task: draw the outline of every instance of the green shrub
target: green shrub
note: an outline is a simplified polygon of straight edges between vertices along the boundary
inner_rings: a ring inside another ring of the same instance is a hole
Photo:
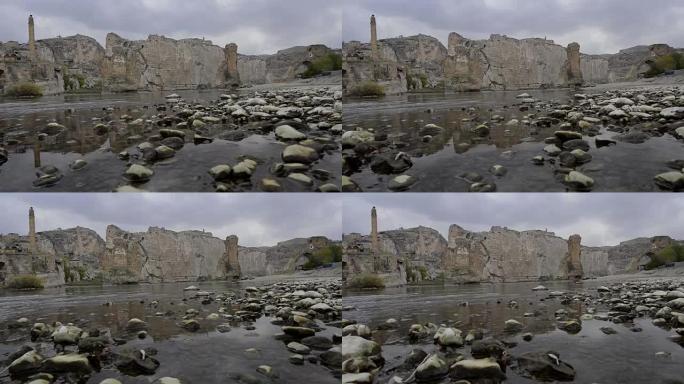
[[[26,83],[19,83],[9,88],[6,93],[7,95],[15,97],[39,97],[43,95],[42,88],[38,85],[34,83],[24,82]]]
[[[656,254],[652,256],[650,261],[645,265],[645,269],[650,270],[672,262],[680,262],[684,261],[684,245],[675,244],[667,247],[663,249]]]
[[[18,289],[42,289],[44,286],[42,279],[35,275],[18,275],[9,280],[7,284],[7,288]]]
[[[351,288],[372,289],[377,289],[384,288],[384,283],[383,279],[379,276],[374,274],[367,273],[363,273],[354,277],[348,282],[347,286]]]
[[[356,86],[349,91],[349,94],[353,96],[366,97],[372,96],[373,97],[384,96],[385,92],[383,86],[375,82],[371,81],[365,81]]]
[[[667,71],[684,69],[684,55],[677,52],[674,53],[658,57],[654,60],[647,63],[651,68],[643,75],[648,78],[656,76],[664,73]]]
[[[309,63],[307,70],[302,74],[302,78],[309,78],[320,75],[324,72],[330,71],[341,70],[342,68],[342,59],[341,55],[333,53],[326,54],[328,55],[320,57]]]
[[[317,268],[323,265],[342,261],[342,248],[338,245],[332,245],[318,250],[316,250],[311,256],[310,254],[309,259],[302,267],[304,270],[308,270]]]

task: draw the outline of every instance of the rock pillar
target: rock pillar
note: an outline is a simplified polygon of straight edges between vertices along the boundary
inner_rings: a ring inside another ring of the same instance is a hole
[[[226,264],[226,268],[227,276],[235,278],[239,278],[241,274],[238,256],[238,236],[232,235],[227,237],[225,241],[226,253],[225,258]]]
[[[581,238],[579,234],[574,234],[569,237],[568,242],[568,257],[567,261],[568,269],[568,278],[575,279],[581,279],[583,275],[583,271],[581,261]]]
[[[372,15],[370,21],[370,27],[371,39],[370,39],[372,54],[374,59],[377,59],[378,57],[377,53],[378,49],[377,42],[377,37],[376,20],[374,15]]]
[[[231,43],[226,45],[225,49],[225,53],[227,62],[227,72],[229,81],[233,84],[237,85],[239,84],[238,61],[238,47],[236,43]]]
[[[452,56],[456,55],[456,47],[457,47],[463,43],[464,39],[462,36],[455,32],[451,32],[448,37],[448,56]]]
[[[581,85],[583,82],[583,78],[581,70],[580,45],[575,42],[573,42],[568,45],[566,49],[567,55],[567,65],[568,85]]]
[[[28,21],[28,26],[29,42],[28,40],[30,55],[31,53],[31,59],[35,59],[36,50],[35,41],[35,31],[34,20],[32,15],[30,15]]]
[[[34,211],[32,207],[30,207],[29,212],[29,245],[30,251],[32,255],[36,253],[37,249],[36,242],[35,219]]]

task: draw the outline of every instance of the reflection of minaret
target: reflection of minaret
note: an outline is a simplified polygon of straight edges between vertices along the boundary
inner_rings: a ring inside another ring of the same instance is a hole
[[[34,211],[32,207],[30,207],[29,214],[29,250],[33,256],[36,252],[36,239],[35,222],[35,218]]]
[[[376,23],[376,19],[374,15],[372,15],[371,18],[370,22],[371,34],[371,40],[370,40],[373,59],[377,59],[377,36]]]
[[[28,41],[29,46],[29,50],[31,55],[31,59],[35,59],[36,48],[35,43],[35,37],[34,20],[32,15],[29,16],[28,24],[29,42]]]

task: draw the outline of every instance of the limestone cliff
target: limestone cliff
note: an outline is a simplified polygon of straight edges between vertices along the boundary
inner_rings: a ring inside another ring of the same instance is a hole
[[[314,237],[312,238],[298,238],[280,242],[274,246],[270,247],[239,247],[238,255],[241,271],[244,276],[259,276],[281,274],[290,274],[301,268],[301,266],[309,260],[309,256],[318,249],[326,247],[333,243],[328,239],[323,237]]]
[[[105,250],[105,243],[99,235],[94,231],[86,228],[77,227],[72,229],[47,231],[38,233],[38,247],[40,251],[48,256],[48,264],[59,262],[66,273],[65,278],[66,282],[76,282],[82,280],[92,280],[100,277],[100,260]]]
[[[457,225],[451,225],[447,242],[436,230],[424,227],[379,232],[380,250],[376,255],[372,250],[370,237],[355,233],[343,235],[344,259],[343,275],[347,278],[364,272],[381,274],[387,285],[397,285],[425,279],[444,279],[462,282],[506,282],[563,279],[575,279],[637,272],[658,251],[674,242],[671,238],[663,236],[630,240],[615,246],[597,247],[582,246],[580,235],[572,235],[567,241],[551,232],[538,230],[517,231],[501,227],[493,227],[487,232],[470,232]]]
[[[151,35],[145,40],[135,41],[127,40],[113,33],[108,33],[106,40],[105,59],[103,69],[104,87],[116,90],[155,90],[212,88],[221,86],[227,81],[227,60],[224,48],[214,45],[211,41],[200,39],[189,39],[175,40],[163,36]]]
[[[332,53],[339,54],[339,51],[332,50],[324,45],[316,44],[318,45],[301,46],[297,46],[278,51],[277,53],[270,55],[239,55],[238,60],[238,66],[241,82],[246,85],[289,82],[298,78],[308,69],[310,64],[320,58]]]

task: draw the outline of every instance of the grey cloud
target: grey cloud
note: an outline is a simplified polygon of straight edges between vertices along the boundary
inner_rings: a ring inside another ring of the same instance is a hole
[[[436,229],[446,237],[449,225],[457,224],[471,231],[484,231],[493,226],[505,226],[517,230],[546,229],[566,238],[570,235],[576,233],[581,235],[585,245],[613,245],[632,238],[668,235],[678,239],[684,239],[684,199],[676,195],[654,194],[591,194],[525,193],[517,194],[500,193],[484,195],[460,194],[370,194],[362,196],[345,196],[343,202],[343,229],[345,233],[355,232],[370,233],[370,210],[372,206],[377,206],[379,229],[385,230],[422,225]]]
[[[104,237],[107,224],[114,224],[128,231],[145,231],[150,225],[175,230],[206,230],[221,238],[234,234],[238,235],[241,244],[251,246],[270,245],[293,238],[323,235],[333,239],[341,239],[341,201],[329,195],[315,194],[184,194],[178,193],[120,194],[76,193],[18,194],[0,195],[0,233],[27,233],[27,215],[29,207],[33,206],[36,212],[37,231],[79,226],[91,228]]]
[[[564,46],[573,41],[579,42],[584,53],[614,53],[621,49],[643,44],[666,43],[678,47],[684,47],[684,24],[681,20],[684,15],[684,2],[676,0],[661,0],[654,2],[638,0],[427,0],[345,0],[343,7],[343,40],[369,41],[369,16],[374,13],[377,17],[379,38],[401,35],[407,36],[420,33],[432,35],[446,44],[448,33],[453,31],[472,39],[487,38],[491,33],[505,34],[516,38],[535,37],[547,37]]]
[[[59,36],[66,36],[79,33],[96,38],[103,46],[107,32],[113,32],[130,39],[141,39],[150,34],[160,34],[175,38],[204,37],[221,46],[231,42],[237,43],[242,54],[265,54],[296,45],[305,45],[320,43],[333,47],[340,47],[342,22],[341,10],[335,1],[303,0],[277,1],[273,0],[122,0],[113,1],[91,0],[4,0],[0,4],[0,12],[3,16],[3,21],[0,25],[0,41],[14,40],[23,42],[27,40],[27,19],[29,13],[33,13],[36,21],[36,34],[38,39]]]

